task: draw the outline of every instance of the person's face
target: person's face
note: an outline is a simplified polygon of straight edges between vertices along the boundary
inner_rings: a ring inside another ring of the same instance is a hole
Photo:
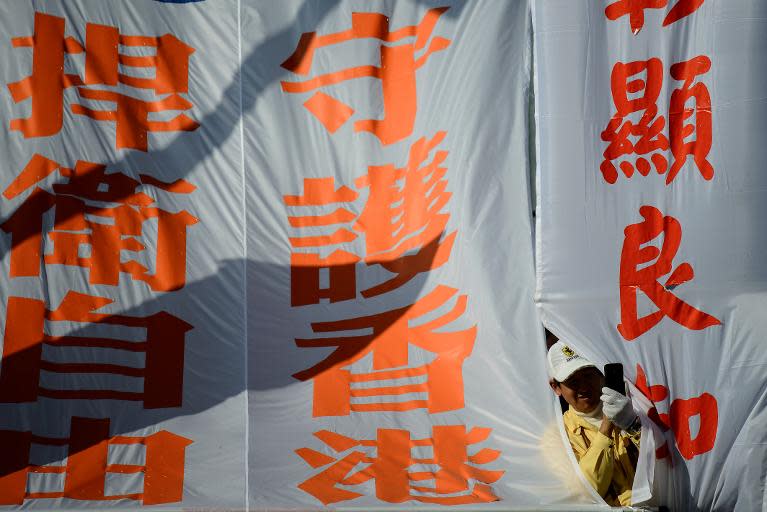
[[[559,383],[552,381],[551,386],[556,394],[563,397],[567,403],[577,411],[583,413],[588,413],[594,410],[600,404],[601,389],[603,386],[604,378],[601,372],[597,369],[593,367],[587,367],[579,370],[573,373],[568,379],[563,382]]]

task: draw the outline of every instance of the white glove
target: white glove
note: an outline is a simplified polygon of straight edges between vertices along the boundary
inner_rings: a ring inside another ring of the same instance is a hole
[[[603,402],[603,414],[614,424],[622,430],[627,430],[633,424],[637,417],[632,407],[631,400],[617,391],[607,387],[602,387],[601,401]]]

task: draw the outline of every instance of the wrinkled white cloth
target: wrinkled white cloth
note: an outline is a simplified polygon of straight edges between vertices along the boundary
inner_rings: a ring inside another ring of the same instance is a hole
[[[637,415],[633,409],[631,401],[628,397],[608,387],[603,387],[601,397],[603,414],[617,426],[623,430],[627,429],[633,424],[637,417]]]

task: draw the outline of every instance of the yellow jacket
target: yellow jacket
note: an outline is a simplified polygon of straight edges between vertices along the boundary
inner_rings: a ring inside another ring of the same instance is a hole
[[[631,505],[631,494],[637,459],[640,440],[640,432],[630,435],[615,428],[611,439],[600,432],[597,428],[580,417],[570,409],[563,414],[564,425],[573,450],[581,470],[589,482],[608,504],[626,506]]]

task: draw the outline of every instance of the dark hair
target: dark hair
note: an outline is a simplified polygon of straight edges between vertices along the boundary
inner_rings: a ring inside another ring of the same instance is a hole
[[[545,328],[545,338],[546,342],[547,350],[551,348],[558,340],[558,337],[552,333],[552,332]]]

